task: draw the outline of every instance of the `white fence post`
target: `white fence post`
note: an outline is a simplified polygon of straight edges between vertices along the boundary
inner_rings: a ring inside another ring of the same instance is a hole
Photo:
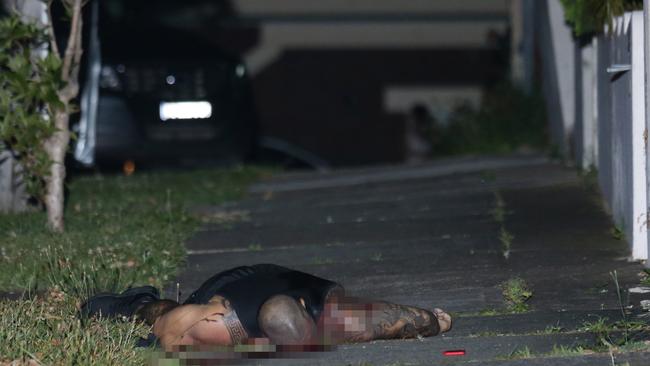
[[[645,52],[645,114],[646,112],[645,131],[646,163],[646,177],[647,179],[646,192],[650,192],[650,153],[648,147],[648,131],[650,131],[650,0],[644,0],[644,34],[645,38],[644,42]],[[650,207],[650,194],[648,194],[646,208],[646,213],[645,218],[647,226],[650,221],[650,215],[648,207]],[[646,253],[650,253],[650,236],[646,248]],[[650,261],[646,261],[646,266],[650,266]]]
[[[595,41],[580,45],[579,42],[576,46],[576,98],[575,155],[576,161],[579,167],[584,169],[588,169],[593,166],[597,166],[597,124],[595,107],[595,99],[597,94],[596,87],[596,71],[597,63],[596,50],[597,44]]]
[[[633,248],[633,258],[638,259],[648,259],[647,200],[646,150],[646,143],[647,139],[646,130],[645,65],[645,36],[643,12],[636,11],[631,14],[632,18],[630,27],[631,39],[632,77],[631,83],[633,143],[634,205],[635,229]]]
[[[648,259],[647,206],[647,189],[645,135],[646,126],[645,115],[645,63],[643,15],[642,11],[626,12],[624,16],[616,18],[616,25],[611,40],[612,44],[609,71],[611,75],[612,149],[612,185],[612,211],[614,218],[623,228],[632,250],[632,258],[637,259]]]
[[[596,104],[598,120],[598,166],[599,186],[608,209],[612,212],[613,202],[613,179],[612,128],[612,91],[610,85],[610,76],[607,72],[607,68],[610,64],[612,43],[612,37],[604,35],[599,35],[597,41],[597,55],[598,61],[597,78],[596,82],[597,86]]]

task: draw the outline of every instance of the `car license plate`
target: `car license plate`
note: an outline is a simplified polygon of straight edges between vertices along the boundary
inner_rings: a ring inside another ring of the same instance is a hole
[[[161,121],[174,120],[209,119],[212,115],[212,106],[210,102],[206,101],[185,101],[183,102],[161,102],[159,108],[159,113]]]

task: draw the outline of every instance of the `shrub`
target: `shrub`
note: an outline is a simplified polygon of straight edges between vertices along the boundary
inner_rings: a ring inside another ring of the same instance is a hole
[[[566,21],[572,25],[575,36],[582,36],[602,32],[606,24],[611,27],[613,18],[622,14],[627,10],[635,10],[643,8],[643,0],[560,0],[564,8]]]
[[[443,132],[443,137],[438,145],[434,146],[435,155],[482,153],[509,153],[523,148],[542,149],[547,145],[546,118],[546,111],[543,96],[538,92],[528,94],[508,83],[501,83],[486,91],[480,106],[477,110],[468,105],[460,105],[452,114],[449,124]]]

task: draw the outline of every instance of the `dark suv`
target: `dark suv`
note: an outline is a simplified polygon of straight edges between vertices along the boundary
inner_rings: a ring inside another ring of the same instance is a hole
[[[223,13],[222,1],[200,0],[100,0],[94,0],[87,5],[84,12],[84,65],[79,122],[73,126],[78,136],[74,152],[75,159],[85,165],[92,165],[98,162],[121,162],[127,160],[165,162],[193,159],[208,159],[212,161],[239,161],[251,153],[256,143],[256,122],[250,84],[244,63],[237,57],[223,53],[210,39]]]

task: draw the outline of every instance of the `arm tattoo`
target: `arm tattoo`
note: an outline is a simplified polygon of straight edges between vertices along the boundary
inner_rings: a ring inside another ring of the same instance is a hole
[[[237,315],[235,310],[231,306],[229,301],[225,299],[221,299],[222,303],[227,312],[223,315],[223,320],[231,338],[233,344],[240,344],[247,339],[248,339],[248,335]]]
[[[232,340],[233,344],[240,344],[247,339],[248,339],[248,335],[237,315],[234,309],[223,317],[224,322]]]
[[[377,338],[382,338],[386,337],[391,338],[395,337],[406,338],[412,338],[419,335],[424,336],[436,335],[439,331],[439,326],[436,317],[429,311],[412,307],[388,303],[383,303],[380,310],[373,312],[373,318],[377,312],[376,319],[372,319],[374,334]]]

